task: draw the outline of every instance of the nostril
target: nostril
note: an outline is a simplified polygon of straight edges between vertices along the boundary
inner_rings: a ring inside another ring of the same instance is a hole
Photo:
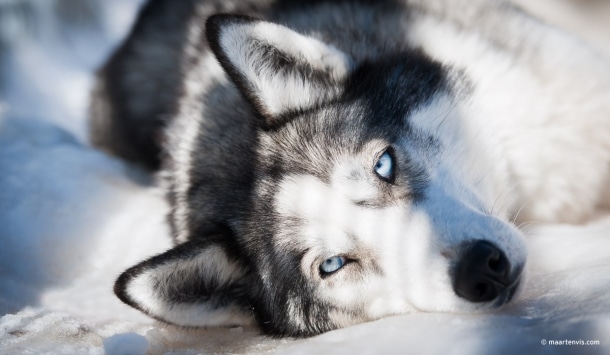
[[[497,249],[495,253],[489,257],[488,264],[488,270],[491,278],[500,283],[505,284],[509,276],[510,268],[510,264],[506,256],[501,251]]]
[[[501,271],[502,268],[500,254],[498,253],[495,255],[490,256],[488,263],[490,270],[497,271]]]

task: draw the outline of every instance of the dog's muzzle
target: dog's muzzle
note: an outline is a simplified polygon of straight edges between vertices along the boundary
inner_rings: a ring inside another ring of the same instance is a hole
[[[512,297],[518,285],[520,274],[520,270],[511,274],[511,265],[507,257],[498,247],[487,241],[477,240],[466,245],[452,272],[453,288],[457,295],[471,302],[480,303],[497,300],[498,306],[508,302]]]

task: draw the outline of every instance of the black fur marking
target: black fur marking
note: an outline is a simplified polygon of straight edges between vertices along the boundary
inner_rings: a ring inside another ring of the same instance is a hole
[[[436,94],[445,88],[445,70],[439,63],[435,62],[419,51],[412,51],[391,55],[378,61],[361,63],[351,76],[347,84],[344,101],[349,101],[357,99],[364,100],[368,109],[366,121],[369,129],[374,132],[380,129],[388,130],[388,124],[395,128],[396,134],[403,134],[405,129],[404,118],[418,108],[424,105]]]

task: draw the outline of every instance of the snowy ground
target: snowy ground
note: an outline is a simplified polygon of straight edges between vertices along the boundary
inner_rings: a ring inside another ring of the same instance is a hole
[[[157,190],[134,182],[134,172],[125,164],[87,147],[85,130],[87,98],[91,74],[127,29],[140,0],[0,0],[0,104],[3,108],[0,119],[0,354],[45,353],[141,354],[146,353],[263,353],[272,351],[285,354],[338,353],[342,354],[413,353],[459,354],[536,352],[541,353],[610,353],[610,212],[600,212],[599,217],[584,226],[552,225],[529,225],[530,274],[521,296],[500,312],[484,315],[419,314],[390,318],[328,333],[307,340],[271,339],[259,335],[254,328],[187,330],[160,325],[119,302],[111,291],[115,277],[128,266],[170,247],[164,215],[168,207]],[[556,12],[547,12],[549,0],[537,2],[534,10],[584,36],[608,54],[610,48],[600,35],[604,22],[586,21],[575,12],[564,12],[573,6],[560,1]],[[549,340],[599,341],[600,345],[543,345]],[[78,16],[54,7],[58,4],[79,6]]]

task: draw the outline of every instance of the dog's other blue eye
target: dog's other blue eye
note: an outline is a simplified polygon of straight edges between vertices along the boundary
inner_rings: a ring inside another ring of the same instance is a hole
[[[374,168],[375,173],[381,178],[386,181],[390,182],[393,178],[394,172],[394,161],[392,155],[387,151],[381,155]]]
[[[330,274],[335,272],[342,268],[346,263],[348,259],[342,256],[333,256],[333,257],[326,259],[320,266],[320,272],[324,275]]]

